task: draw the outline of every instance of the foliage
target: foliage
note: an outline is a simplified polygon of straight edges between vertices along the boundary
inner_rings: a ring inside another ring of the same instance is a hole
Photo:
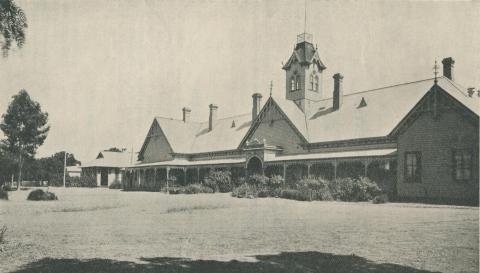
[[[18,48],[20,48],[24,45],[25,41],[25,30],[28,26],[26,16],[23,10],[16,5],[13,0],[0,0],[0,35],[4,38],[0,41],[2,53],[4,57],[8,56],[8,53],[11,48],[13,42],[15,42]]]
[[[52,192],[46,191],[41,190],[43,189],[38,189],[29,193],[27,200],[34,201],[43,201],[58,200],[57,196]]]
[[[380,204],[387,203],[388,201],[388,195],[386,194],[382,194],[375,196],[372,201],[372,203],[376,204]]]
[[[250,176],[247,179],[247,183],[252,186],[264,188],[267,187],[269,182],[269,178],[267,176],[255,174]]]
[[[123,148],[121,149],[116,147],[112,147],[104,151],[117,152],[123,152],[127,149]]]
[[[375,196],[381,193],[380,189],[376,183],[365,177],[361,177],[357,179],[345,178],[337,179],[330,184],[330,189],[334,198],[337,200],[346,201],[366,201],[370,200]]]
[[[108,188],[111,189],[122,189],[122,185],[119,181],[115,181],[109,185]],[[96,182],[95,185],[96,187]]]
[[[330,191],[329,185],[329,181],[321,178],[317,178],[309,177],[310,178],[305,178],[300,181],[297,185],[297,190],[301,191],[302,198],[312,201],[313,200],[322,200],[324,201],[329,200],[333,200],[333,197]]]
[[[232,187],[231,174],[229,171],[212,171],[208,173],[208,175],[204,178],[204,182],[205,186],[212,188],[212,190],[222,192],[228,192],[232,191]]]
[[[47,124],[48,118],[48,114],[42,111],[39,103],[31,99],[26,90],[22,89],[18,94],[13,96],[13,100],[9,105],[6,113],[2,115],[3,120],[0,125],[0,128],[3,132],[6,138],[3,142],[7,152],[15,156],[19,170],[17,179],[22,182],[22,167],[25,160],[34,156],[37,149],[43,143],[47,136],[49,129]]]
[[[66,180],[66,186],[69,187],[97,187],[97,182],[95,177],[91,176],[70,177],[69,177],[67,175]]]
[[[296,200],[300,201],[304,201],[308,200],[309,196],[305,195],[305,193],[299,190],[295,189],[286,189],[281,191],[280,196],[282,198]]]
[[[8,200],[8,191],[4,190],[1,186],[0,188],[0,200]]]
[[[279,175],[275,175],[268,179],[268,185],[273,188],[277,188],[283,185],[284,185],[285,181],[283,177]]]
[[[209,193],[213,193],[215,191],[209,187],[199,184],[191,184],[184,187],[182,187],[183,193],[188,194]]]
[[[231,194],[233,197],[244,198],[252,198],[257,197],[257,194],[256,187],[253,186],[245,183],[233,189]]]

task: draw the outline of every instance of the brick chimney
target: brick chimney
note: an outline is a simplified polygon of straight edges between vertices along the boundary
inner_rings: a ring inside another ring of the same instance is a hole
[[[259,93],[254,93],[252,96],[252,121],[255,120],[260,111],[262,95]]]
[[[454,80],[454,70],[453,72],[454,64],[455,62],[453,58],[449,57],[448,58],[444,58],[442,61],[443,67],[443,75],[451,80]]]
[[[215,125],[217,117],[217,112],[218,106],[213,104],[210,104],[209,107],[210,110],[209,115],[209,131],[211,131]]]
[[[184,123],[188,123],[190,120],[191,109],[186,107],[184,107],[183,109],[182,107],[183,117],[183,121]]]
[[[333,75],[334,81],[333,102],[333,109],[334,111],[339,109],[341,107],[343,100],[343,86],[342,82],[343,80],[343,76],[339,73],[337,73]]]

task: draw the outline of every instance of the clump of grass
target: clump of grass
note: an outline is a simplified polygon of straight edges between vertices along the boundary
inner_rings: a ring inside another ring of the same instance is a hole
[[[221,205],[215,206],[216,205],[210,206],[204,206],[199,205],[195,206],[177,207],[172,208],[168,208],[166,212],[168,213],[187,212],[191,212],[195,210],[206,210],[215,209],[224,208],[226,207]]]
[[[0,244],[2,244],[6,242],[5,237],[5,236],[7,229],[6,225],[3,225],[1,229],[0,230]]]
[[[43,189],[38,189],[29,193],[27,200],[34,201],[45,201],[58,200],[57,196],[52,192],[46,191],[41,190]]]

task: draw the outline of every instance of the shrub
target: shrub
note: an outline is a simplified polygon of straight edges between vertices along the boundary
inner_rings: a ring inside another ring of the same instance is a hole
[[[2,188],[0,188],[0,200],[8,200],[8,191],[7,191]]]
[[[185,186],[183,190],[185,194],[190,194],[207,193],[211,193],[215,192],[209,187],[199,184],[192,184]]]
[[[282,198],[296,200],[300,201],[304,201],[308,200],[308,196],[303,192],[299,190],[295,189],[286,189],[281,191],[280,196]]]
[[[284,185],[285,181],[283,177],[279,175],[273,175],[268,181],[268,186],[272,188],[278,188]]]
[[[369,179],[364,177],[356,179],[348,178],[344,178],[338,179],[330,184],[330,188],[335,199],[343,201],[365,201],[372,200],[374,196],[375,196],[381,193],[381,191],[377,184]]]
[[[222,192],[228,192],[232,191],[233,187],[232,188],[231,173],[228,171],[212,171],[208,173],[208,174],[204,179],[204,184],[215,192],[217,191]]]
[[[79,177],[67,177],[66,180],[66,186],[69,187],[97,187],[97,182],[95,177],[93,176],[81,176]]]
[[[255,197],[257,196],[257,192],[255,188],[251,185],[247,184],[243,184],[237,187],[232,190],[232,195],[233,197],[244,198],[251,197]]]
[[[115,181],[108,186],[110,190],[111,189],[122,189],[122,185],[119,181]]]
[[[372,203],[376,204],[380,204],[387,203],[388,201],[388,195],[386,194],[382,194],[375,196],[372,201]]]
[[[249,176],[247,180],[247,184],[257,187],[266,188],[264,187],[268,186],[269,180],[269,178],[263,175],[254,174],[254,175]]]
[[[297,189],[301,192],[302,198],[310,201],[315,200],[334,200],[329,186],[330,182],[321,178],[317,178],[309,177],[310,178],[305,178],[299,181],[297,185]]]
[[[41,201],[58,200],[57,196],[52,192],[44,191],[42,189],[38,189],[29,193],[27,200],[36,201]]]

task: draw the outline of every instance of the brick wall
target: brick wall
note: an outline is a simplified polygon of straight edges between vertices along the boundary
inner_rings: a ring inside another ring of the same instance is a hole
[[[398,137],[398,183],[397,188],[399,197],[441,198],[448,199],[467,199],[478,198],[478,188],[479,182],[478,171],[479,159],[478,150],[479,132],[478,124],[474,125],[459,114],[453,110],[446,110],[434,119],[431,112],[427,112],[423,114],[404,132]],[[459,182],[454,179],[453,174],[453,153],[454,149],[467,149],[472,151],[473,155],[473,161],[472,180],[468,182]],[[421,183],[405,183],[405,152],[410,151],[421,151]]]

